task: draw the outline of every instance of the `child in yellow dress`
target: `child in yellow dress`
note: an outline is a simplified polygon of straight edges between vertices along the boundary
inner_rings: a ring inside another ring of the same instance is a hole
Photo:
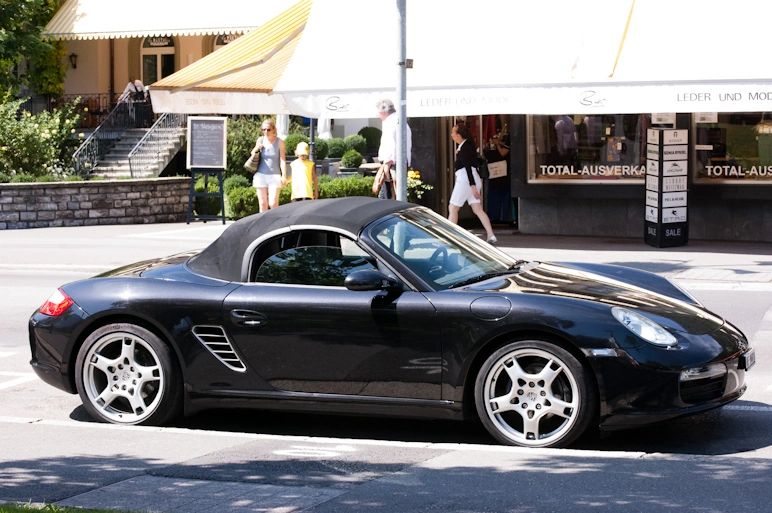
[[[308,160],[309,152],[309,147],[307,143],[300,141],[296,148],[295,153],[298,158],[290,164],[291,174],[291,179],[292,192],[291,197],[292,201],[298,201],[314,199],[318,199],[318,179],[315,170],[315,165],[313,161]]]

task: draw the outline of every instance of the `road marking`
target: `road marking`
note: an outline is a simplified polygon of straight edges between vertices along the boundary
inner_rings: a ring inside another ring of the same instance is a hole
[[[734,405],[727,405],[722,408],[727,410],[742,411],[747,411],[768,412],[772,412],[772,406],[756,406]]]
[[[89,273],[94,273],[108,271],[116,266],[102,265],[72,264],[49,264],[45,263],[33,264],[8,264],[0,263],[0,271],[8,271],[21,272],[28,271],[52,273],[68,272]]]
[[[220,223],[205,227],[171,230],[147,233],[141,233],[120,235],[119,237],[124,238],[159,239],[168,240],[175,240],[212,241],[218,237],[229,224],[224,225]]]
[[[341,452],[356,452],[356,449],[350,445],[340,445],[333,447],[323,449],[319,447],[311,446],[292,445],[289,449],[285,450],[273,451],[273,453],[277,455],[301,457],[314,458],[326,458],[337,457],[341,455]]]
[[[1,383],[0,384],[0,389],[4,389],[19,385],[37,379],[37,375],[33,373],[6,372],[5,372],[0,372],[0,376],[16,377],[17,378]]]
[[[7,357],[17,354],[16,352],[0,352],[0,358]]]

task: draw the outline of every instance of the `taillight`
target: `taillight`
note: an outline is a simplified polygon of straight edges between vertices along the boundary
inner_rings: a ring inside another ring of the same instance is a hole
[[[55,317],[60,315],[68,309],[74,302],[71,298],[64,293],[61,289],[57,289],[40,308],[40,312],[46,315]]]

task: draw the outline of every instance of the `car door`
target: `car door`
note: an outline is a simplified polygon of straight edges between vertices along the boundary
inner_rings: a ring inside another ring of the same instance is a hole
[[[440,400],[442,371],[440,332],[435,309],[422,293],[406,290],[397,293],[381,291],[350,291],[343,286],[344,277],[353,270],[376,267],[380,263],[351,240],[337,233],[305,231],[301,234],[285,234],[263,244],[255,253],[250,282],[233,291],[223,303],[228,330],[244,359],[273,389],[293,392]]]

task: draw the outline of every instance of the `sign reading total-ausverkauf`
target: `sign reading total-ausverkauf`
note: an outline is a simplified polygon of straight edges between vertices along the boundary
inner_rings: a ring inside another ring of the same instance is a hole
[[[187,159],[187,169],[195,168],[226,169],[227,165],[227,117],[196,116],[188,118],[187,138],[188,142]]]

